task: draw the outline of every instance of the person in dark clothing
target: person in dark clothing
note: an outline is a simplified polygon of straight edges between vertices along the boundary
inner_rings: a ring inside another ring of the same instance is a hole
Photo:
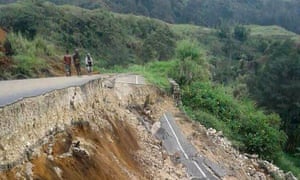
[[[68,50],[66,50],[66,54],[64,56],[64,60],[65,68],[66,76],[71,76],[71,66],[72,56],[70,55]]]
[[[74,55],[73,56],[73,60],[78,77],[80,74],[81,76],[80,61],[80,57],[78,49],[76,49]]]
[[[86,67],[89,74],[92,72],[93,60],[90,54],[91,53],[88,53],[85,59]]]
[[[12,56],[14,54],[10,41],[7,39],[6,39],[3,45],[3,46],[5,50],[5,55],[8,56]]]

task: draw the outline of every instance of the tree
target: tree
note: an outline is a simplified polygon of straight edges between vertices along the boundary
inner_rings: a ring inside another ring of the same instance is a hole
[[[219,38],[224,39],[229,38],[231,35],[231,31],[229,26],[224,24],[222,24],[217,30],[217,34]]]
[[[161,25],[156,24],[153,29],[147,36],[148,36],[145,40],[143,44],[142,51],[142,57],[145,61],[157,59],[155,60],[167,60],[173,56],[175,47],[175,36],[168,26],[164,25],[160,26]]]
[[[272,111],[277,112],[281,117],[283,121],[282,127],[288,136],[288,141],[286,145],[286,150],[293,152],[300,143],[300,93],[300,53],[294,46],[293,42],[289,41],[286,41],[282,43],[272,47],[273,49],[269,58],[265,65],[261,69],[253,79],[248,83],[250,91],[255,98],[256,98],[260,105],[265,107]]]
[[[238,40],[243,42],[247,40],[248,37],[250,32],[246,27],[239,25],[237,26],[235,26],[234,31],[234,38]]]
[[[194,81],[200,80],[204,80],[205,81],[209,79],[210,75],[210,73],[208,69],[208,64],[205,59],[201,55],[199,47],[196,44],[186,40],[184,40],[179,42],[176,50],[178,61],[177,60],[178,65],[174,68],[170,74],[181,86],[190,84]]]

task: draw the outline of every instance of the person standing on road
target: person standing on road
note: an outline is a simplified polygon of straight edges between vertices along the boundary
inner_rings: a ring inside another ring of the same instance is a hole
[[[88,74],[90,74],[92,72],[93,60],[89,52],[86,56],[85,61]]]
[[[77,49],[75,49],[75,52],[73,56],[73,60],[78,77],[79,76],[81,75],[80,63],[80,59],[79,50]]]
[[[64,56],[64,60],[65,68],[66,76],[71,76],[71,66],[72,56],[70,55],[68,50],[66,50],[66,54]]]

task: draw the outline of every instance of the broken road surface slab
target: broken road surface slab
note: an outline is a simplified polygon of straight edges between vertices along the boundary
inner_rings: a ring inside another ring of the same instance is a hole
[[[117,77],[115,82],[118,83],[134,84],[139,85],[145,85],[145,81],[144,77],[143,77],[139,75],[129,74],[125,75],[127,74]]]
[[[169,155],[173,155],[177,154],[176,161],[180,163],[184,164],[191,179],[203,179],[216,180],[226,175],[226,171],[217,165],[199,154],[194,146],[185,138],[176,124],[173,117],[170,113],[165,113],[160,120],[161,125],[160,129],[156,132],[155,136],[162,141],[163,148],[165,148]]]

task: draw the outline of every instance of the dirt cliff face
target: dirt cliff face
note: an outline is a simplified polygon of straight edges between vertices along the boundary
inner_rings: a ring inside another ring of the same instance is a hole
[[[30,163],[31,163],[31,171],[16,168],[10,175],[18,174],[24,177],[29,176],[35,179],[128,179],[128,177],[134,177],[140,179],[143,177],[143,173],[133,155],[133,153],[139,148],[135,137],[135,132],[128,126],[124,124],[117,125],[113,128],[119,131],[112,136],[111,132],[107,131],[98,131],[92,128],[88,122],[77,122],[65,131],[56,134],[50,142],[42,146],[37,155],[32,156]]]

